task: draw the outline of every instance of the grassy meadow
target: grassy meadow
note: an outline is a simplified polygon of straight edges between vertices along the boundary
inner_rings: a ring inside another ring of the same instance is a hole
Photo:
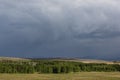
[[[38,73],[34,74],[0,74],[0,80],[120,80],[120,72],[79,72],[81,73],[76,73],[62,74],[36,74]]]

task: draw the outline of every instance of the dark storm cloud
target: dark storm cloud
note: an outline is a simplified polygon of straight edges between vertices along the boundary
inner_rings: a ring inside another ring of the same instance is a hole
[[[102,58],[106,57],[111,58],[111,56],[119,56],[120,40],[120,5],[119,7],[120,1],[118,0],[0,0],[0,55],[13,56],[57,56],[80,57],[84,56],[93,57],[98,57]]]
[[[95,30],[97,31],[94,31],[90,33],[82,34],[76,35],[76,38],[83,39],[88,38],[95,39],[93,38],[100,39],[104,39],[111,38],[109,39],[113,38],[118,37],[120,36],[120,32],[118,31],[110,31],[102,30],[104,31],[99,30]]]

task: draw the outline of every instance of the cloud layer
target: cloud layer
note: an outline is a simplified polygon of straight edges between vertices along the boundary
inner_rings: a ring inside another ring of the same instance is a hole
[[[119,52],[120,44],[120,1],[118,0],[0,0],[0,55],[3,56],[10,56],[31,57],[49,57],[47,56],[54,57],[58,56],[63,57],[82,57],[103,58],[119,58],[116,56],[120,56]]]

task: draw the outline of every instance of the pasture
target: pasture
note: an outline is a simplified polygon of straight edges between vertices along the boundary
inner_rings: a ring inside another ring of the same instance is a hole
[[[38,73],[32,74],[0,74],[0,80],[120,80],[120,72],[82,72],[78,73],[74,73],[62,74],[36,74]]]

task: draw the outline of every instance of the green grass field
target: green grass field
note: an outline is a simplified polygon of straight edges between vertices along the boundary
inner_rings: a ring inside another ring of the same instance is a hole
[[[120,72],[82,72],[80,73],[76,73],[62,74],[0,74],[0,80],[120,80]]]

